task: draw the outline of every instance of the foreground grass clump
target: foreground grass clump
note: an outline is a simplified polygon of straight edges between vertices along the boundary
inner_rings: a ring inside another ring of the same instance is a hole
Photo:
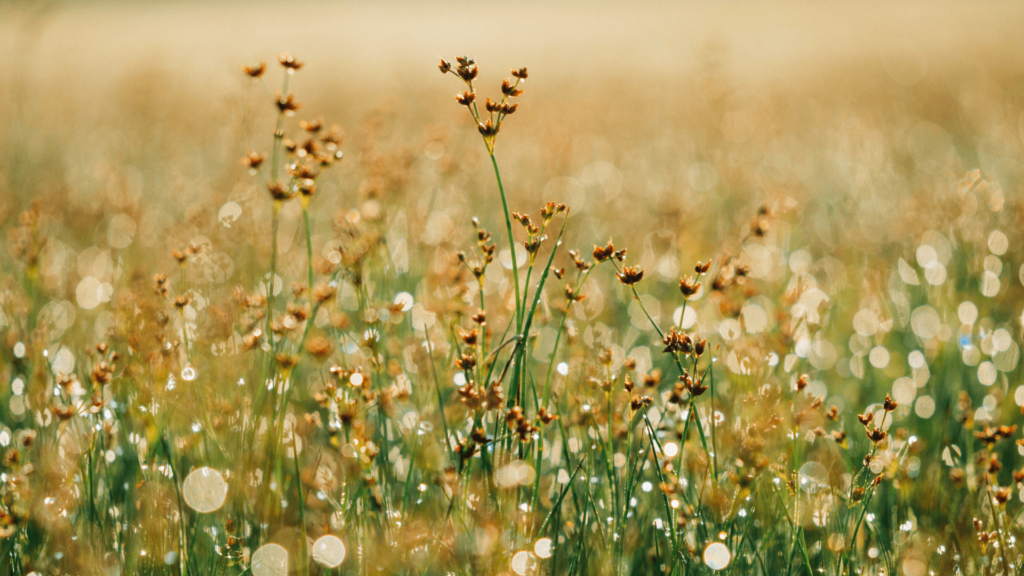
[[[1020,389],[1021,288],[1014,259],[1020,257],[1020,213],[977,171],[932,192],[929,203],[907,217],[907,242],[880,252],[860,278],[847,276],[843,249],[813,247],[793,222],[801,206],[789,196],[770,197],[744,224],[720,239],[686,239],[689,222],[680,222],[675,260],[691,262],[670,284],[644,267],[646,247],[625,249],[610,240],[569,248],[572,206],[552,200],[525,212],[511,211],[499,164],[501,128],[518,109],[530,73],[522,67],[501,83],[499,101],[477,94],[479,66],[468,56],[438,65],[463,83],[454,99],[469,111],[493,170],[494,187],[472,191],[489,210],[456,226],[446,214],[418,220],[401,198],[411,170],[403,155],[383,152],[380,133],[367,130],[350,139],[321,119],[293,120],[302,107],[289,85],[304,63],[282,53],[280,89],[270,88],[264,63],[242,69],[271,102],[274,128],[241,161],[260,196],[248,199],[258,215],[241,244],[224,236],[243,208],[235,200],[222,205],[215,221],[188,209],[157,257],[131,245],[147,217],[135,204],[106,216],[102,249],[85,248],[77,261],[78,282],[67,282],[68,248],[56,233],[71,218],[58,204],[35,202],[8,221],[2,306],[3,362],[0,499],[1,574],[680,574],[1017,573],[1024,564],[1021,536]],[[358,149],[365,178],[357,191],[344,188],[343,144]],[[345,190],[346,205],[322,218],[325,191]],[[690,254],[687,245],[722,245],[716,253]],[[88,314],[89,330],[74,326]]]

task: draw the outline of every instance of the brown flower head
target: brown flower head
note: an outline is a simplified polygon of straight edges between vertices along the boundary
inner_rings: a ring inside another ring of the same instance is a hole
[[[290,94],[283,96],[279,93],[276,94],[276,105],[280,111],[282,113],[287,116],[293,116],[296,110],[301,109],[302,104],[294,100],[294,95]]]
[[[631,286],[639,282],[643,278],[644,272],[637,266],[624,266],[622,271],[616,274],[617,277],[623,284]]]
[[[241,164],[249,169],[254,171],[259,168],[262,163],[266,160],[267,156],[266,154],[261,154],[251,150],[246,156],[241,159]]]
[[[297,61],[289,52],[284,52],[278,55],[278,61],[290,74],[300,69],[304,66],[304,63]]]
[[[260,78],[264,73],[266,69],[266,62],[261,61],[257,65],[251,66],[242,66],[242,71],[248,76],[254,79]]]

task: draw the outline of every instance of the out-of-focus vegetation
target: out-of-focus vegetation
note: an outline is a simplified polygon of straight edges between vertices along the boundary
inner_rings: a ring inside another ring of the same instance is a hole
[[[0,7],[0,278],[0,574],[700,574],[1016,574],[1024,567],[1020,355],[1024,306],[1024,209],[1018,192],[1024,169],[1024,48],[1017,5],[546,5],[405,4],[280,6],[272,4],[49,4],[11,2]]]

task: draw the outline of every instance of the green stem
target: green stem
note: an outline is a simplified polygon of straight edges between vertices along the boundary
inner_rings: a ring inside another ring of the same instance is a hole
[[[303,212],[307,250],[308,295],[311,300],[314,280],[313,259],[313,252],[311,240],[311,228],[309,211],[305,198],[303,201]],[[310,322],[314,319],[310,317]]]
[[[511,223],[510,213],[508,207],[506,195],[501,178],[499,169],[494,154],[490,152],[490,157],[498,186],[503,209],[511,254],[512,268],[514,280],[514,284],[516,307],[516,322],[517,332],[520,332],[522,325],[522,306],[520,295],[520,290],[518,280],[518,268],[516,254],[516,246]]]

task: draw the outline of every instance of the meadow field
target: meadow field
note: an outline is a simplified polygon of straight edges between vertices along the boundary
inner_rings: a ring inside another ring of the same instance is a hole
[[[0,572],[0,576],[117,575],[770,575],[1024,575],[1024,370],[1020,362],[1024,321],[1024,5],[1008,2],[669,3],[549,2],[140,3],[0,1]]]

